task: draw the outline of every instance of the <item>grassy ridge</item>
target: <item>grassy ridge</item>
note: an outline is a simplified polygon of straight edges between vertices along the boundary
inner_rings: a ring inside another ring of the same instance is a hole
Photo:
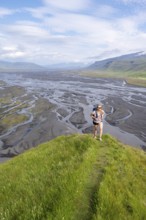
[[[0,197],[1,201],[0,208],[0,219],[6,220],[15,219],[29,219],[70,220],[103,220],[108,219],[114,220],[133,219],[137,220],[146,219],[146,188],[145,184],[146,180],[146,156],[143,151],[134,149],[121,144],[111,137],[106,134],[103,138],[103,143],[93,139],[90,135],[74,135],[70,136],[62,136],[31,150],[5,163],[0,165]]]
[[[109,164],[105,170],[106,174],[102,180],[102,184],[100,186],[97,196],[98,203],[96,217],[93,219],[108,219],[115,220],[119,219],[124,220],[137,220],[146,219],[146,184],[145,186],[146,180],[146,157],[145,153],[137,150],[122,146],[121,145],[120,149],[115,140],[108,139],[108,144],[112,146],[109,153],[111,158]]]

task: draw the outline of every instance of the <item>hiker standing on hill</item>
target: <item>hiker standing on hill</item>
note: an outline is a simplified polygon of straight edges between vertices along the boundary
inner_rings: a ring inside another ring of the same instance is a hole
[[[89,115],[92,117],[93,121],[93,125],[94,125],[93,130],[93,134],[94,136],[92,137],[96,138],[97,134],[97,130],[99,129],[99,140],[102,141],[103,125],[103,120],[104,112],[102,108],[102,105],[97,105],[97,107],[93,109],[93,112]]]

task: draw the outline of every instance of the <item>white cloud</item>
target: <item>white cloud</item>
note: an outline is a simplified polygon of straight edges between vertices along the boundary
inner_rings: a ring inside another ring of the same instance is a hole
[[[79,13],[79,10],[85,9],[90,2],[83,0],[67,2],[67,0],[55,0],[45,0],[45,6],[34,8],[26,8],[22,10],[26,13],[29,13],[29,18],[31,19],[30,14],[34,18],[31,20],[16,20],[16,21],[6,25],[4,24],[0,26],[0,59],[7,59],[24,60],[33,62],[46,64],[75,61],[82,61],[86,60],[86,57],[96,57],[104,59],[105,58],[123,54],[124,53],[128,53],[132,51],[136,51],[146,50],[145,42],[146,34],[144,30],[142,30],[141,25],[144,25],[146,21],[146,17],[145,12],[141,11],[127,17],[120,18],[118,15],[115,19],[113,15],[118,14],[118,10],[109,5],[102,5],[98,7],[95,7],[95,10],[88,11],[88,14],[83,13]]]
[[[99,16],[104,17],[108,17],[112,15],[117,13],[119,11],[117,9],[109,5],[102,4],[104,5],[99,5],[96,10],[96,15]]]
[[[49,37],[49,32],[44,29],[39,26],[41,25],[34,22],[22,21],[19,22],[16,22],[16,23],[12,25],[2,26],[2,28],[5,32],[5,33],[13,35],[11,36],[16,36],[16,38],[20,36],[36,38],[40,39],[39,38],[45,39]]]
[[[76,11],[77,10],[81,10],[87,8],[90,4],[91,1],[87,0],[74,0],[70,1],[66,0],[43,0],[43,2],[47,5],[52,6],[59,9],[70,10]]]
[[[54,10],[49,7],[40,7],[36,8],[25,8],[25,11],[30,13],[32,16],[32,17],[40,19],[44,19],[46,16],[51,15],[53,16],[54,12]]]
[[[14,14],[16,11],[17,10],[13,10],[6,8],[4,8],[0,7],[0,18],[4,17],[5,16]]]
[[[18,45],[11,44],[7,42],[7,45],[6,46],[2,46],[1,44],[1,48],[0,57],[3,59],[7,59],[9,58],[14,59],[23,57],[24,59],[25,55],[25,52],[21,50],[21,49],[16,46]]]
[[[142,4],[146,4],[146,0],[121,0],[126,4],[136,3],[141,5]]]
[[[11,46],[5,46],[1,48],[3,51],[8,51],[8,52],[12,51],[16,51],[17,49],[17,47],[13,45],[9,45]]]
[[[3,27],[3,29],[5,32],[5,42],[3,50],[3,54],[2,58],[22,58],[28,61],[45,64],[53,63],[68,62],[78,60],[83,61],[87,57],[96,56],[101,54],[103,59],[104,51],[112,51],[105,56],[115,56],[122,53],[126,53],[132,50],[142,50],[139,48],[144,48],[146,36],[143,32],[138,30],[139,21],[135,22],[131,17],[122,19],[118,19],[113,23],[107,20],[103,19],[99,19],[93,16],[89,16],[85,15],[69,13],[64,14],[60,13],[56,13],[53,17],[43,17],[42,23],[23,21],[17,23],[9,26]],[[12,45],[6,46],[9,41],[13,42]],[[116,51],[112,52],[115,48],[119,49]]]
[[[22,57],[24,58],[25,57],[25,53],[20,51],[14,51],[16,52],[11,52],[3,54],[0,56],[4,59],[8,59],[9,58],[14,59]]]

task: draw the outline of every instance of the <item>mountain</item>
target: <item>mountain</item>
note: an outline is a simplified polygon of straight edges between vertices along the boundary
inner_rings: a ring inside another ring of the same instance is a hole
[[[1,218],[7,220],[18,219],[31,220],[40,219],[71,220],[69,219],[82,220],[88,219],[95,220],[118,220],[129,219],[142,220],[146,219],[146,159],[146,154],[141,150],[130,147],[119,142],[115,139],[108,135],[103,135],[103,142],[93,139],[91,135],[85,135],[76,134],[68,136],[61,136],[49,142],[44,143],[39,146],[28,151],[0,165],[0,186],[1,210],[0,214]]]
[[[88,66],[87,65],[87,64],[80,62],[69,62],[67,63],[60,63],[49,65],[46,67],[49,69],[55,69],[53,70],[58,69],[68,70],[75,69],[80,69]]]
[[[34,63],[24,62],[14,62],[0,61],[0,72],[7,72],[22,71],[34,71],[45,70],[45,67],[38,65]]]
[[[130,72],[142,72],[146,71],[146,54],[143,53],[145,52],[138,52],[136,53],[128,54],[117,57],[106,59],[101,61],[97,61],[88,67],[89,70],[109,71]]]
[[[79,62],[60,63],[45,66],[41,66],[34,63],[24,62],[14,62],[0,61],[0,72],[7,72],[24,71],[24,72],[31,71],[35,71],[52,70],[56,70],[60,69],[64,70],[79,69],[87,67],[87,64],[86,64]]]

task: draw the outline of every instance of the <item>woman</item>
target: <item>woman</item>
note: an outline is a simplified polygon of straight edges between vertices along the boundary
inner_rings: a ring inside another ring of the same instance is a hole
[[[93,108],[93,112],[89,115],[92,117],[93,121],[93,125],[94,125],[93,130],[93,134],[94,136],[92,137],[96,138],[97,134],[97,130],[99,127],[99,140],[102,141],[103,127],[103,120],[104,112],[102,108],[102,105],[98,105],[94,110]]]

